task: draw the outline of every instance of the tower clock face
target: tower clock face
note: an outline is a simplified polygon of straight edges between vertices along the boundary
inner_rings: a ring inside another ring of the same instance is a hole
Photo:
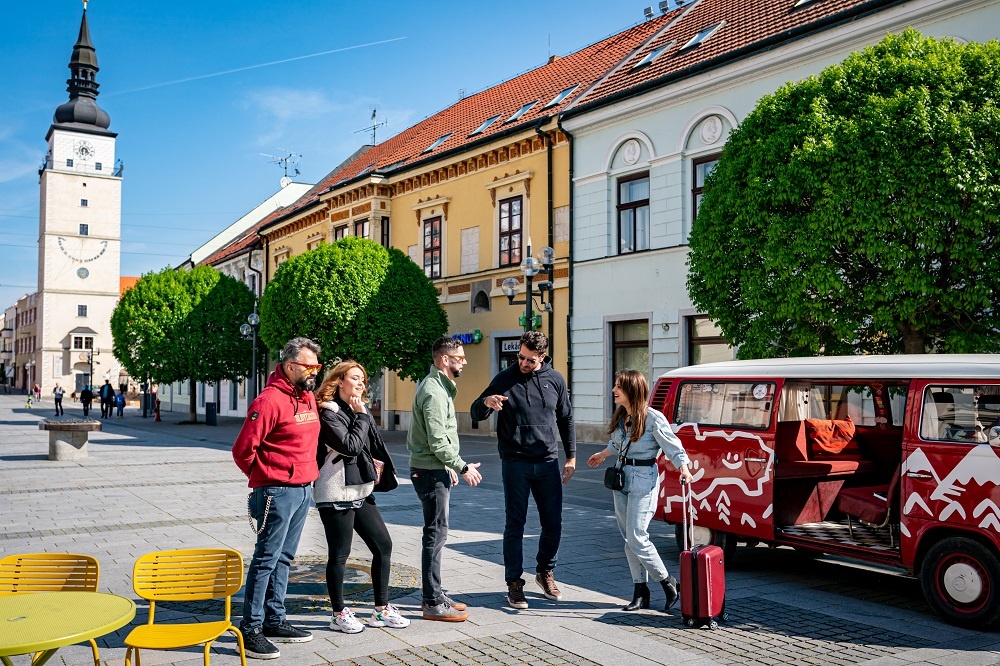
[[[82,263],[89,263],[94,261],[101,257],[106,251],[108,247],[108,241],[100,241],[83,238],[68,238],[58,237],[57,240],[59,247],[63,254],[75,262]]]
[[[93,144],[88,141],[82,140],[75,143],[75,153],[78,158],[82,160],[88,160],[93,157],[95,152]]]

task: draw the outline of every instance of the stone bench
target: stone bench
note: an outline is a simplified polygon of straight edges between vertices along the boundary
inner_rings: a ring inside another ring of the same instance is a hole
[[[91,419],[77,419],[55,420],[46,419],[39,422],[39,429],[49,431],[49,460],[75,460],[88,457],[87,447],[89,432],[102,430],[102,425],[100,421]]]

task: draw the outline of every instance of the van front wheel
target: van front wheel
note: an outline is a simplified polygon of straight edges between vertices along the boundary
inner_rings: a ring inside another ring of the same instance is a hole
[[[724,562],[729,563],[736,554],[737,541],[735,535],[720,531],[695,525],[689,536],[688,543],[689,547],[711,544],[721,547],[724,553]],[[676,523],[675,528],[675,538],[678,550],[683,550],[684,524]]]
[[[924,595],[930,605],[950,623],[970,628],[981,628],[993,625],[1000,619],[1000,564],[992,550],[975,540],[963,537],[949,537],[938,542],[929,549],[921,567],[920,576]]]

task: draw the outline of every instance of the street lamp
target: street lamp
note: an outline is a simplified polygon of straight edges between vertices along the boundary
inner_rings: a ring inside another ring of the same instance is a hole
[[[555,255],[553,248],[546,246],[540,250],[538,260],[531,253],[531,244],[529,239],[525,258],[520,265],[520,269],[525,277],[525,300],[514,300],[519,281],[513,277],[503,280],[500,287],[511,305],[525,305],[525,312],[519,322],[526,332],[541,326],[541,316],[533,314],[533,301],[535,289],[537,291],[541,308],[550,313],[553,311],[553,279]],[[547,279],[534,286],[533,279],[540,273],[545,273]],[[546,303],[546,291],[550,295]]]
[[[257,397],[257,385],[258,381],[257,366],[257,333],[260,321],[257,312],[257,307],[255,302],[253,312],[247,318],[247,323],[241,325],[240,332],[243,338],[252,341],[252,367],[250,377],[250,388],[248,398],[248,404]]]

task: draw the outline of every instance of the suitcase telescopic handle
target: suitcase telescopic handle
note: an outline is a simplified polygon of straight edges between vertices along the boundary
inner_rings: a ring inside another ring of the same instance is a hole
[[[691,507],[692,498],[690,485],[685,478],[681,477],[681,483],[682,505],[682,514],[683,551],[689,551],[689,537],[693,531],[693,517]]]

